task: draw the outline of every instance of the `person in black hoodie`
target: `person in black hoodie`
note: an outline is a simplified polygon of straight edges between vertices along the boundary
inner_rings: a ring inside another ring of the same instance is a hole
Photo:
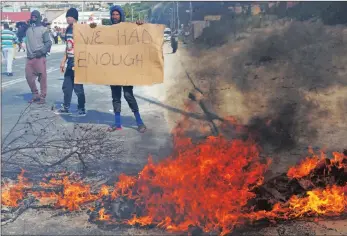
[[[110,132],[122,129],[121,120],[121,101],[122,89],[124,93],[124,97],[128,104],[134,114],[137,124],[139,132],[144,133],[147,129],[142,119],[140,114],[138,105],[133,93],[133,86],[117,86],[111,85],[112,97],[113,101],[113,105],[115,116],[115,124],[108,129]],[[110,19],[112,24],[117,24],[125,21],[125,14],[122,8],[118,5],[110,7]],[[140,20],[135,22],[139,25],[144,24]],[[96,24],[89,25],[93,28],[96,28]]]
[[[25,71],[26,78],[29,86],[33,95],[33,96],[29,103],[33,103],[44,104],[47,93],[47,82],[46,59],[47,53],[49,53],[51,48],[52,43],[47,28],[42,25],[40,11],[35,10],[31,13],[30,26],[26,31],[26,43],[27,59]],[[40,95],[36,85],[36,79],[37,77],[40,84]]]

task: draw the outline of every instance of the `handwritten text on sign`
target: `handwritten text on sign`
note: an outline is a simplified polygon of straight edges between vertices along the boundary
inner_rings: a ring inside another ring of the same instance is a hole
[[[163,82],[164,72],[164,64],[162,47],[163,43],[163,33],[164,25],[144,24],[140,26],[132,23],[121,23],[113,26],[98,26],[93,29],[86,25],[78,24],[74,25],[75,79],[75,83],[84,84],[124,85],[149,85]]]

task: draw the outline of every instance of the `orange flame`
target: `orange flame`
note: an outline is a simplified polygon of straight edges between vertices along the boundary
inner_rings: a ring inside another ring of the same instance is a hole
[[[250,191],[256,186],[262,184],[264,173],[269,163],[260,164],[258,146],[250,141],[235,140],[231,142],[221,137],[210,137],[205,141],[195,146],[190,142],[184,144],[177,156],[171,157],[158,164],[154,164],[151,159],[140,173],[135,182],[133,178],[123,176],[114,192],[115,197],[126,193],[128,198],[134,199],[137,206],[146,211],[142,217],[135,216],[127,223],[144,225],[153,224],[159,225],[169,230],[187,230],[190,225],[200,226],[206,231],[214,230],[222,227],[230,230],[238,221],[244,207],[250,199],[256,195]]]
[[[111,219],[111,215],[107,214],[105,214],[105,208],[101,208],[99,212],[99,220],[103,221],[107,221]]]
[[[129,190],[130,188],[134,186],[136,179],[135,177],[127,176],[123,174],[122,173],[119,177],[119,181],[115,186],[115,188],[111,195],[112,199],[115,199],[120,196],[127,196],[131,195],[131,192]]]
[[[24,172],[23,168],[18,176],[18,183],[16,184],[10,184],[6,183],[2,188],[1,199],[1,204],[7,206],[14,207],[18,206],[18,202],[23,199],[24,199],[24,188],[28,188],[32,186],[32,184],[28,182],[27,178],[24,177],[25,170]]]
[[[347,187],[332,186],[322,190],[318,189],[313,190],[307,192],[308,197],[300,198],[294,195],[289,201],[292,218],[296,218],[306,216],[323,216],[321,215],[330,216],[334,216],[339,215],[347,210]]]
[[[264,174],[271,162],[259,159],[260,148],[252,141],[234,140],[230,141],[222,137],[209,137],[201,143],[193,144],[191,138],[175,136],[175,153],[170,157],[159,163],[154,164],[150,156],[147,164],[137,177],[121,174],[112,192],[107,185],[102,185],[99,193],[92,193],[90,186],[80,181],[72,181],[65,173],[49,181],[39,183],[41,187],[58,189],[59,193],[35,192],[30,193],[42,202],[53,201],[54,207],[65,208],[70,211],[79,210],[87,203],[100,199],[104,200],[104,196],[109,196],[113,199],[123,197],[134,201],[135,207],[141,209],[141,215],[135,215],[130,219],[123,221],[127,224],[144,226],[153,225],[171,231],[186,231],[191,226],[198,226],[206,232],[217,231],[225,234],[233,230],[236,226],[265,218],[273,221],[277,219],[293,219],[306,216],[335,216],[347,211],[347,184],[343,187],[335,185],[330,186],[324,189],[316,189],[307,192],[305,196],[293,196],[285,203],[276,203],[270,211],[254,211],[252,207],[248,206],[249,200],[255,197],[254,188],[263,184]],[[347,170],[347,162],[344,154],[336,152],[332,153],[334,158],[328,161],[324,153],[317,155],[311,150],[311,156],[298,165],[290,168],[287,174],[289,178],[301,178],[309,175],[324,158],[329,168],[333,166]],[[18,183],[14,185],[5,184],[2,191],[2,204],[13,207],[18,206],[19,201],[25,198],[31,184],[24,177],[24,170],[18,177]],[[100,221],[112,221],[112,214],[106,214],[107,209],[103,207],[98,213]],[[175,132],[181,134],[187,127],[182,123],[181,129],[177,128]],[[229,123],[236,123],[236,121],[230,118]]]
[[[104,196],[109,195],[109,191],[107,186],[103,185],[99,193],[95,194],[91,193],[90,186],[80,181],[71,182],[71,181],[67,175],[61,180],[53,178],[48,182],[40,182],[39,185],[44,188],[54,188],[61,187],[62,191],[58,193],[53,192],[37,191],[28,191],[24,192],[24,188],[28,188],[32,186],[32,183],[28,183],[27,179],[23,178],[24,172],[23,170],[18,177],[18,183],[14,185],[10,185],[6,184],[2,187],[2,205],[14,207],[18,206],[18,202],[24,198],[29,193],[34,196],[39,200],[42,205],[47,203],[52,204],[58,208],[65,208],[71,211],[80,210],[82,205],[98,199]]]
[[[316,156],[312,156],[314,157],[308,157],[303,161],[298,166],[292,167],[288,170],[287,175],[290,178],[301,178],[306,176],[314,169],[315,169],[320,160],[321,159]]]
[[[109,194],[109,190],[107,186],[106,185],[102,185],[101,189],[99,193],[99,197],[108,196]]]
[[[298,165],[290,168],[287,173],[288,178],[301,178],[306,176],[310,174],[310,172],[316,168],[319,163],[323,160],[328,160],[323,152],[321,152],[319,156],[315,154],[314,153],[312,149],[308,149],[312,155],[311,157],[308,157],[304,160]],[[333,159],[329,159],[330,163],[330,166],[336,166],[339,168],[345,168],[347,171],[347,160],[345,163],[346,158],[344,154],[342,153],[337,152],[333,152]]]
[[[81,182],[71,183],[68,177],[64,177],[63,181],[64,189],[63,194],[59,196],[56,205],[58,207],[64,207],[71,211],[76,210],[80,210],[81,205],[94,200],[98,199],[98,196],[91,194],[90,186],[86,185]]]

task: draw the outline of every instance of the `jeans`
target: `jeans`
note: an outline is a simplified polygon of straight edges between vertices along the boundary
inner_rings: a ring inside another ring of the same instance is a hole
[[[112,95],[114,112],[121,112],[121,101],[122,89],[123,87],[124,97],[132,111],[133,112],[138,112],[139,110],[137,102],[133,94],[133,86],[111,86]]]
[[[71,69],[67,69],[64,75],[64,80],[62,88],[64,95],[64,107],[68,109],[69,109],[71,103],[72,95],[73,90],[77,96],[78,100],[78,109],[85,109],[85,97],[84,88],[82,84],[74,84],[74,71]]]
[[[14,49],[13,47],[11,48],[3,48],[2,51],[4,60],[5,58],[7,69],[7,73],[12,73],[12,69],[14,54]]]

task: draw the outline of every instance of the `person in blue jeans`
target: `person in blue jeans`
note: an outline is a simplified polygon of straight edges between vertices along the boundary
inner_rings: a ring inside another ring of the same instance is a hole
[[[122,129],[121,120],[121,101],[122,89],[123,91],[125,100],[126,100],[130,108],[134,114],[138,128],[138,131],[142,133],[146,132],[147,129],[142,119],[140,114],[138,105],[133,93],[133,86],[117,86],[111,85],[112,99],[113,107],[115,115],[115,123],[107,130],[111,132]],[[117,24],[125,21],[125,15],[123,9],[119,6],[115,5],[110,8],[110,18],[112,24]],[[144,24],[140,20],[135,22],[139,25]],[[95,28],[97,24],[91,24],[90,27]]]
[[[78,111],[77,116],[86,116],[85,103],[86,102],[85,97],[84,88],[82,84],[75,84],[74,81],[75,74],[74,69],[74,49],[73,28],[73,24],[78,21],[78,11],[74,8],[70,8],[66,14],[66,18],[68,25],[65,36],[66,48],[66,52],[60,66],[61,72],[63,73],[65,72],[64,76],[64,80],[62,88],[64,95],[64,102],[61,109],[60,109],[55,113],[60,114],[71,114],[70,109],[69,111],[72,97],[73,90],[77,96],[78,100]],[[65,63],[67,66],[65,71]]]

